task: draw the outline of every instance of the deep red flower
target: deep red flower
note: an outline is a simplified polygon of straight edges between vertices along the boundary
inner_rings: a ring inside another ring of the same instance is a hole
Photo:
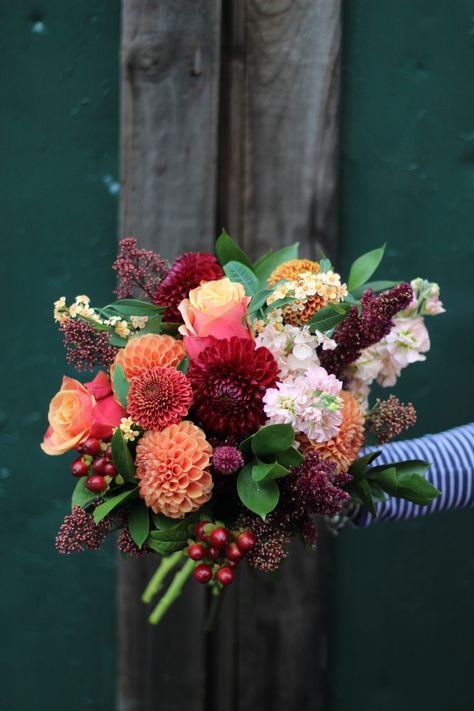
[[[190,290],[197,287],[203,282],[220,279],[224,276],[224,272],[213,255],[206,253],[196,253],[190,252],[182,255],[176,259],[168,273],[159,285],[152,299],[154,304],[167,307],[164,316],[165,320],[171,322],[181,322],[182,318],[177,308],[181,301],[188,296]]]
[[[278,366],[271,352],[265,347],[256,347],[254,341],[244,338],[233,337],[229,339],[221,339],[204,349],[196,361],[191,362],[187,375],[193,386],[196,418],[202,422],[205,428],[218,434],[238,435],[246,435],[256,431],[266,420],[261,400],[267,388],[274,387],[277,380]]]

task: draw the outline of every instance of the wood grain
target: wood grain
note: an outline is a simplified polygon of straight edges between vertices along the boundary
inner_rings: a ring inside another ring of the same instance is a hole
[[[121,147],[121,214],[120,235],[136,235],[141,245],[154,248],[169,259],[190,249],[211,249],[215,233],[215,206],[217,127],[217,107],[220,37],[220,2],[214,0],[125,0],[123,4]],[[120,711],[199,711],[203,708],[205,693],[205,642],[202,630],[205,613],[205,595],[202,589],[191,585],[156,629],[147,622],[149,611],[141,602],[141,594],[158,561],[155,557],[148,561],[121,562],[119,589],[119,643],[118,704]]]

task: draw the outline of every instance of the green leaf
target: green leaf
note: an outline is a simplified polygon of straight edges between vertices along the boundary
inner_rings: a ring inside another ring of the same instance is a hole
[[[152,519],[153,523],[160,532],[173,530],[175,535],[178,530],[180,535],[185,538],[192,533],[196,523],[201,520],[207,520],[208,516],[204,513],[205,507],[201,507],[198,511],[189,514],[183,519],[174,519],[167,517],[162,514],[156,514],[152,512]]]
[[[253,271],[252,263],[245,253],[234,240],[232,240],[225,230],[222,230],[221,234],[217,240],[215,246],[215,250],[218,260],[222,267],[223,267],[230,262],[237,262],[243,264],[252,271]]]
[[[379,292],[384,291],[400,284],[402,281],[388,281],[374,281],[366,283],[352,291],[352,296],[356,299],[360,298],[364,291],[370,288],[375,292]]]
[[[94,510],[93,517],[96,525],[115,508],[126,500],[137,495],[138,490],[136,486],[135,488],[126,490],[117,495],[108,498]]]
[[[252,451],[256,457],[267,456],[286,451],[292,446],[295,439],[295,432],[290,424],[274,424],[262,427],[253,435],[251,443]]]
[[[396,496],[398,488],[397,472],[395,466],[391,466],[375,471],[371,468],[367,473],[367,478],[377,483],[381,488],[392,496]]]
[[[312,318],[308,324],[311,330],[317,330],[323,333],[335,328],[340,322],[344,320],[351,306],[343,303],[338,305],[343,308],[336,311],[331,304],[320,309]]]
[[[351,292],[358,287],[364,284],[368,281],[379,265],[383,257],[385,249],[385,244],[384,246],[366,253],[354,261],[350,269],[347,285],[349,291]]]
[[[393,464],[396,466],[397,476],[400,476],[401,474],[414,473],[421,475],[425,473],[429,469],[431,465],[430,463],[423,460],[404,460]]]
[[[186,375],[188,371],[190,362],[189,356],[185,356],[183,360],[176,366],[176,369]]]
[[[148,537],[147,544],[148,546],[157,553],[163,556],[182,550],[186,547],[187,543],[185,542],[183,545],[182,541],[162,541],[154,540]]]
[[[253,455],[252,448],[252,440],[254,435],[251,435],[241,442],[239,446],[240,451],[245,460],[251,459]]]
[[[255,264],[255,272],[262,287],[266,286],[268,279],[278,266],[288,261],[298,258],[299,243],[295,243],[295,244],[285,247],[262,258]]]
[[[271,290],[265,289],[267,290],[261,290],[256,293],[252,298],[249,304],[247,311],[249,314],[253,313],[257,311],[266,305],[267,298],[271,294]]]
[[[140,550],[147,538],[149,533],[149,510],[141,499],[134,504],[128,516],[127,522],[127,526],[132,539]]]
[[[289,474],[289,470],[277,462],[267,463],[257,460],[252,466],[252,479],[256,482],[266,481],[283,477]]]
[[[116,396],[123,408],[126,409],[127,405],[128,392],[130,388],[130,385],[124,373],[122,366],[118,362],[115,367],[113,378],[113,388]]]
[[[283,452],[276,454],[276,459],[279,464],[286,468],[297,466],[302,463],[304,458],[302,454],[296,449],[294,447],[290,447],[289,449]]]
[[[127,339],[123,338],[114,332],[112,332],[111,335],[110,340],[110,344],[117,347],[122,348],[123,348],[127,345],[128,341]]]
[[[143,300],[137,299],[121,299],[108,305],[101,310],[104,311],[113,310],[126,318],[132,316],[143,316],[154,317],[162,313],[165,309],[165,307],[155,305]]]
[[[261,482],[255,482],[252,478],[252,465],[248,464],[240,471],[237,481],[237,490],[242,503],[251,511],[259,515],[263,519],[277,506],[280,494],[278,484],[273,480]]]
[[[325,258],[324,258],[320,260],[320,269],[321,273],[326,273],[330,271],[332,267],[332,265],[329,259]]]
[[[224,272],[231,281],[240,283],[245,287],[245,291],[248,296],[253,296],[257,293],[258,287],[258,281],[254,273],[246,266],[236,261],[230,261],[224,265]]]
[[[353,481],[345,487],[351,496],[355,501],[359,501],[364,504],[371,513],[376,517],[376,512],[369,483],[366,479],[361,479],[358,481]]]
[[[273,254],[273,249],[270,249],[263,255],[257,259],[253,266],[255,272],[257,269],[262,263],[266,258]]]
[[[388,500],[388,498],[381,487],[373,481],[369,481],[369,485],[373,502],[376,503],[380,503]]]
[[[404,498],[418,505],[428,505],[442,493],[422,476],[416,473],[405,473],[398,476],[398,489],[397,496]]]
[[[97,494],[94,493],[88,490],[85,485],[88,477],[86,476],[80,478],[77,482],[72,495],[71,508],[75,506],[80,506],[81,508],[85,508],[97,498]]]
[[[126,481],[131,482],[135,482],[135,467],[134,462],[126,441],[120,428],[117,428],[112,438],[111,444],[112,452],[112,458],[119,474],[121,474]]]
[[[356,479],[364,478],[364,476],[367,472],[367,466],[375,459],[381,454],[381,450],[370,453],[356,459],[349,468],[349,473]]]
[[[163,321],[163,316],[160,314],[150,318],[149,318],[144,328],[139,330],[139,335],[144,335],[148,333],[152,333],[161,334]]]

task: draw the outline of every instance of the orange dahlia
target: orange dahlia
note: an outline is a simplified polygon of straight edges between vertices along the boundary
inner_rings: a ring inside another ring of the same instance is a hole
[[[116,363],[120,364],[124,371],[126,377],[129,381],[134,377],[155,367],[167,368],[177,366],[185,356],[185,350],[182,342],[167,335],[151,334],[147,334],[131,338],[125,347],[119,350],[111,367],[110,373],[112,383]]]
[[[136,452],[136,475],[139,480],[139,491],[146,504],[156,513],[161,513],[170,518],[182,518],[188,513],[198,509],[209,500],[213,486],[213,482],[209,469],[212,451],[211,445],[207,442],[204,432],[190,421],[183,421],[178,424],[170,425],[160,432],[147,431],[139,442]]]
[[[280,265],[271,275],[268,279],[268,286],[274,286],[278,281],[285,280],[295,280],[302,272],[310,272],[317,275],[320,271],[320,266],[318,262],[305,259],[294,259]]]
[[[339,471],[346,472],[350,466],[355,460],[364,442],[364,414],[362,408],[349,391],[342,391],[338,394],[343,400],[343,407],[342,412],[343,418],[339,433],[328,441],[320,443],[315,443],[303,435],[298,437],[301,443],[301,448],[304,454],[309,450],[317,451],[321,459],[335,461]]]
[[[190,382],[185,375],[174,368],[165,368],[155,367],[133,378],[128,395],[128,403],[127,408],[130,415],[137,424],[144,429],[160,430],[169,425],[179,422],[188,412],[193,400],[193,394]]]
[[[327,304],[323,298],[316,294],[316,295],[309,297],[303,302],[301,302],[301,310],[294,311],[291,305],[286,306],[283,311],[283,319],[285,323],[297,326],[308,323],[317,311]]]

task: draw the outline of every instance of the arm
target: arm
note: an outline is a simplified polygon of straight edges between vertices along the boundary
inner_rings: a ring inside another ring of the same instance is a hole
[[[407,519],[445,510],[474,506],[474,422],[448,431],[433,435],[427,435],[416,439],[400,442],[392,442],[382,446],[382,452],[375,462],[378,465],[408,459],[422,459],[432,464],[426,475],[427,479],[443,493],[429,505],[423,507],[404,500],[392,498],[385,502],[376,504],[377,517],[374,517],[364,508],[354,516],[353,523],[358,526],[366,527],[375,522]],[[377,447],[369,447],[364,450],[365,454],[378,448]]]

